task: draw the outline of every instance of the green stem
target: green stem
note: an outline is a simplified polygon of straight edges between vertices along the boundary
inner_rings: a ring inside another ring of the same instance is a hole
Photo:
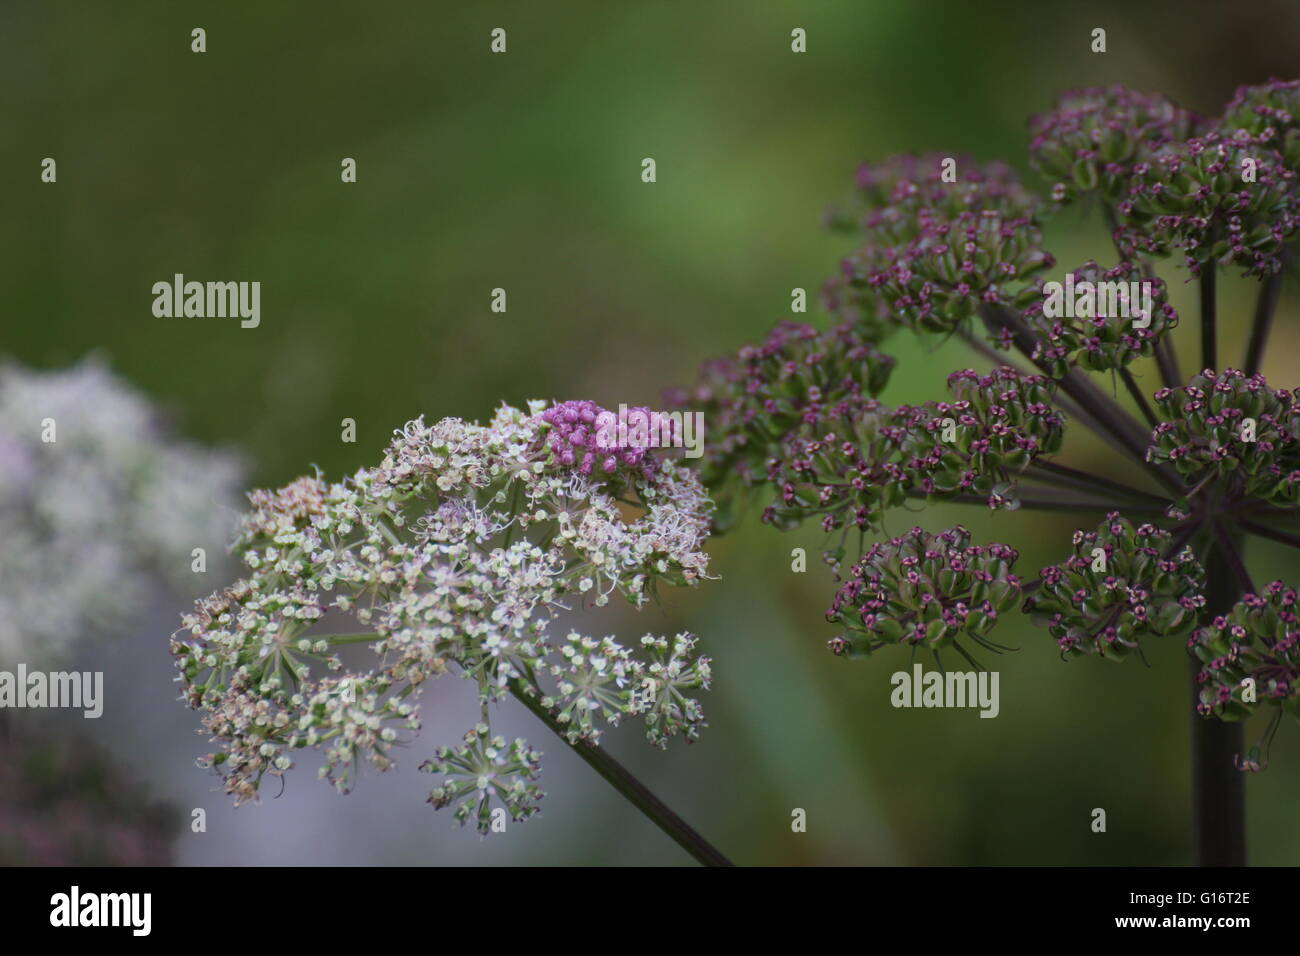
[[[708,866],[732,866],[732,862],[707,841],[602,748],[586,740],[570,743],[562,726],[543,705],[535,689],[517,679],[510,682],[510,688],[515,697],[600,775],[698,862]]]
[[[372,643],[383,639],[383,635],[373,632],[365,632],[367,633],[336,634],[320,635],[319,639],[323,639],[332,645],[338,645],[360,643]]]

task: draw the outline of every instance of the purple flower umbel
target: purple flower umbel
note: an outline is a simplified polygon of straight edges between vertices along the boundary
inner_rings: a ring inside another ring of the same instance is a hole
[[[644,407],[626,409],[623,419],[589,400],[571,400],[555,404],[542,413],[542,419],[552,426],[546,440],[561,465],[573,468],[584,477],[640,470],[647,477],[653,476],[657,462],[651,449],[657,441],[660,447],[669,447],[679,437],[671,419]]]
[[[1240,681],[1252,675],[1259,701],[1296,712],[1293,592],[1275,587],[1259,599],[1242,557],[1245,538],[1259,535],[1300,549],[1300,411],[1296,392],[1269,386],[1258,373],[1287,262],[1299,237],[1300,81],[1242,88],[1219,120],[1200,118],[1164,97],[1116,87],[1071,92],[1031,124],[1030,162],[1048,181],[1050,200],[1036,198],[1006,167],[939,153],[891,158],[859,168],[852,201],[832,211],[829,222],[861,240],[824,288],[823,302],[839,322],[830,333],[786,323],[767,342],[705,366],[698,385],[681,398],[715,416],[714,445],[702,476],[718,501],[767,489],[766,521],[785,529],[811,519],[838,535],[827,559],[840,572],[848,530],[882,534],[890,512],[913,500],[1092,514],[1061,560],[1024,585],[1010,572],[1017,554],[1008,544],[974,545],[961,527],[936,535],[919,530],[869,546],[841,583],[827,617],[843,630],[831,643],[835,652],[858,657],[898,644],[964,653],[964,641],[991,650],[990,631],[1017,604],[1052,635],[1064,658],[1091,655],[1119,661],[1157,641],[1197,634],[1192,646],[1206,663],[1202,710],[1225,720],[1246,714]],[[949,376],[950,398],[894,407],[887,403],[886,375],[894,362],[874,350],[903,328],[934,340],[959,339],[987,364]],[[1042,227],[1058,207],[1084,198],[1101,213],[1117,264],[1103,267],[1092,261],[1056,276]],[[1246,358],[1235,369],[1218,361],[1216,274],[1232,266],[1260,283]],[[1184,379],[1169,332],[1179,323],[1159,271],[1173,265],[1200,286],[1201,374]],[[1102,438],[1135,477],[1121,480],[1068,465],[1067,423]],[[1200,820],[1207,847],[1217,821]]]

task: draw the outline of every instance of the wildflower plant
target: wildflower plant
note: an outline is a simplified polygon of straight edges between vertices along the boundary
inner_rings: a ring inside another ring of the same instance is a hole
[[[283,778],[309,749],[322,754],[320,776],[347,793],[363,765],[387,771],[420,730],[420,693],[437,678],[451,673],[470,681],[477,690],[478,711],[462,739],[436,747],[419,767],[435,778],[427,801],[486,834],[539,811],[541,753],[523,739],[510,740],[493,729],[494,705],[513,695],[697,858],[716,863],[723,858],[597,746],[607,727],[638,720],[652,744],[696,737],[706,722],[697,695],[711,683],[711,668],[692,635],[648,636],[636,642],[555,630],[556,620],[564,611],[622,600],[643,607],[664,587],[694,586],[709,576],[705,551],[712,507],[696,473],[666,455],[624,443],[601,431],[602,409],[587,400],[501,408],[486,426],[450,418],[431,425],[418,418],[395,433],[380,463],[335,483],[311,474],[275,491],[254,491],[233,548],[247,569],[243,578],[199,602],[171,643],[186,701],[201,713],[202,730],[217,748],[201,762],[218,773],[236,805],[257,799],[268,779]],[[360,631],[339,634],[335,622],[354,622]]]
[[[1197,116],[1163,97],[1117,87],[1070,92],[1031,124],[1030,165],[1045,178],[1046,194],[1038,197],[1006,166],[941,154],[889,158],[860,168],[852,201],[831,210],[829,225],[856,235],[860,244],[823,288],[823,302],[836,321],[830,332],[782,323],[764,344],[706,363],[695,386],[675,393],[675,400],[702,409],[714,424],[701,475],[720,502],[760,500],[762,520],[784,530],[812,521],[831,534],[826,557],[842,581],[826,616],[842,629],[830,648],[849,658],[889,652],[893,644],[932,652],[938,661],[998,650],[995,627],[1017,608],[1046,630],[1061,656],[1122,661],[1161,641],[1187,644],[1201,707],[1193,731],[1196,847],[1202,863],[1244,861],[1243,770],[1265,766],[1264,749],[1243,747],[1238,720],[1271,709],[1270,737],[1283,711],[1298,714],[1296,591],[1280,583],[1257,590],[1243,560],[1245,539],[1257,535],[1299,548],[1300,417],[1294,392],[1268,384],[1258,372],[1284,275],[1295,258],[1300,152],[1300,81],[1242,88],[1218,119]],[[891,512],[932,501],[1094,515],[1062,546],[1062,560],[1033,574],[1007,542],[978,543],[960,526],[933,535],[920,529],[868,546],[866,538],[886,533]],[[949,396],[917,406],[890,407],[880,397],[894,364],[884,351],[900,328],[935,342],[955,337],[977,354],[986,370],[960,369],[949,377]],[[1062,274],[1044,243],[1044,227],[1059,209],[1078,203],[1099,213],[1114,247],[1114,263],[1086,262]],[[1234,269],[1259,286],[1247,353],[1239,366],[1220,361],[1216,276]],[[1200,289],[1200,371],[1184,376],[1171,335],[1180,319],[1167,297],[1173,265]],[[1118,481],[1056,460],[1080,426],[1099,436],[1142,475],[1140,481]],[[850,534],[857,538],[859,560],[846,558]]]

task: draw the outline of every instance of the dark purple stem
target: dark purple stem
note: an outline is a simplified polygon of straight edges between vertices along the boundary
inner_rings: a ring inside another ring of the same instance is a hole
[[[1217,270],[1213,263],[1209,263],[1202,267],[1199,286],[1200,294],[1202,361],[1202,369],[1218,370],[1217,350],[1216,285]]]
[[[1249,521],[1240,521],[1240,527],[1253,534],[1282,543],[1294,548],[1300,549],[1300,537],[1266,525],[1262,525]]]
[[[732,862],[713,846],[601,747],[586,740],[570,742],[563,727],[541,702],[538,692],[523,681],[517,679],[510,682],[512,694],[602,777],[698,862],[707,866],[732,866]]]
[[[1244,370],[1247,375],[1252,376],[1258,373],[1276,309],[1282,284],[1283,272],[1279,271],[1265,278],[1258,294],[1250,338],[1245,359]]]
[[[1145,457],[1150,435],[1133,417],[1075,367],[1063,377],[1055,379],[1058,385],[1088,413],[1118,444],[1127,453],[1158,481],[1175,494],[1181,494],[1183,489],[1180,481],[1166,469],[1150,464]],[[1005,308],[991,307],[981,311],[988,325],[1008,329],[1016,348],[1033,363],[1036,341],[1031,330]]]
[[[1138,406],[1150,428],[1154,429],[1158,423],[1158,419],[1146,395],[1141,389],[1130,371],[1127,367],[1121,367],[1118,374]]]
[[[1237,760],[1244,751],[1243,723],[1202,716],[1198,713],[1200,661],[1193,656],[1190,661],[1193,852],[1195,863],[1200,866],[1244,866],[1246,861],[1245,796],[1245,774],[1237,768]],[[1207,578],[1205,620],[1228,613],[1242,593],[1224,548],[1211,538],[1204,561]]]

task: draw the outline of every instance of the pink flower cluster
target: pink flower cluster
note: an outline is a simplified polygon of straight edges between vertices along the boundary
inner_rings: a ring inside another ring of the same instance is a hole
[[[628,408],[622,417],[588,400],[571,400],[555,404],[542,413],[542,419],[552,426],[547,442],[563,465],[575,467],[582,476],[591,476],[594,471],[612,475],[621,469],[641,472],[647,477],[653,476],[658,462],[649,449],[673,444],[677,436],[676,424],[668,417],[644,407]]]

